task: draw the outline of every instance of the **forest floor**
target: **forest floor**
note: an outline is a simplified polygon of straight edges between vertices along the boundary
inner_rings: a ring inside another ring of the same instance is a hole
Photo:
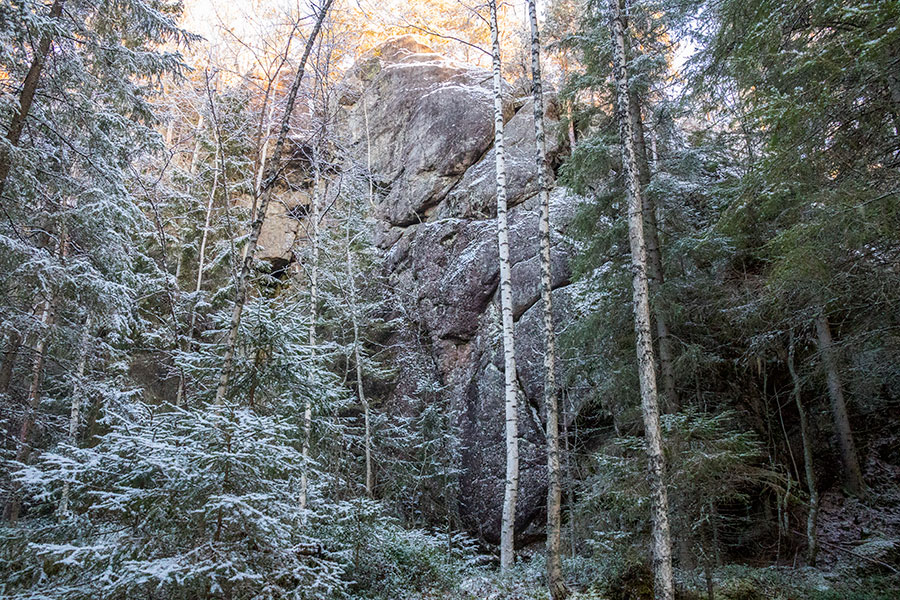
[[[717,569],[713,576],[713,600],[900,600],[900,576],[889,569],[866,569],[857,563],[845,562],[833,570],[780,567],[755,568],[739,565],[730,565]],[[456,589],[449,592],[416,596],[416,600],[550,600],[544,582],[542,557],[537,556],[530,562],[519,563],[507,576],[487,571],[464,578]],[[579,560],[580,569],[573,571],[574,564],[569,563],[567,575],[572,588],[571,600],[653,600],[652,579],[645,569],[629,569],[597,579],[604,567]],[[709,597],[703,572],[680,573],[676,600],[705,600]]]

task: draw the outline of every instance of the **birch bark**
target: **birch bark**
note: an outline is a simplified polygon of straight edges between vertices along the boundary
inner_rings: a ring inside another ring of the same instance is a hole
[[[642,411],[645,429],[645,444],[648,457],[648,477],[650,486],[653,533],[652,537],[655,592],[656,600],[674,600],[674,595],[667,493],[664,480],[664,464],[650,318],[647,252],[644,231],[643,204],[634,139],[633,120],[629,115],[631,108],[628,98],[628,81],[623,18],[619,0],[609,0],[616,96],[616,111],[623,151],[623,163],[628,193],[628,214],[629,238],[632,257],[634,321]]]
[[[311,226],[310,232],[311,252],[311,260],[309,281],[310,305],[309,343],[311,351],[315,356],[317,343],[316,328],[318,317],[318,278],[319,256],[319,198],[320,172],[317,158],[314,158],[314,179],[309,218]],[[305,402],[303,417],[302,446],[303,467],[301,475],[300,510],[305,511],[308,500],[308,467],[310,447],[312,406],[308,396]]]
[[[642,191],[641,195],[648,271],[649,288],[651,297],[656,298],[665,280],[655,203],[646,191],[651,179],[646,139],[642,114],[641,100],[637,92],[629,87],[628,92],[629,113],[634,141],[636,166]],[[674,359],[670,330],[667,316],[661,308],[658,299],[651,302],[651,309],[656,330],[659,355],[660,377],[663,407],[671,411],[676,411],[679,407],[677,396],[673,363]],[[627,36],[627,19],[623,14],[622,19],[623,37]]]
[[[560,479],[558,395],[555,376],[556,362],[555,337],[552,307],[552,275],[549,207],[550,196],[544,125],[544,112],[540,58],[540,36],[536,12],[536,0],[528,0],[528,7],[531,36],[531,60],[535,139],[536,148],[535,157],[538,185],[540,191],[539,222],[540,254],[540,284],[543,307],[542,313],[545,342],[544,363],[544,398],[546,413],[546,433],[548,468],[547,525],[547,573],[549,590],[553,600],[561,600],[569,594],[563,578],[560,552],[561,538],[561,486]]]
[[[506,476],[501,526],[501,570],[507,570],[513,565],[515,558],[514,540],[519,471],[518,430],[518,393],[514,339],[514,333],[507,214],[507,199],[503,123],[501,62],[496,0],[489,0],[492,52],[495,130],[494,143],[496,167],[497,228],[500,269],[500,292],[504,356],[504,372],[506,460]]]
[[[76,371],[76,378],[72,392],[68,438],[69,443],[72,447],[76,447],[78,429],[80,425],[84,391],[84,377],[88,358],[90,351],[90,338],[93,318],[88,314],[84,326],[80,348],[80,356]],[[69,513],[70,487],[68,480],[64,485],[59,508],[59,516],[66,517]]]
[[[357,305],[354,269],[350,245],[351,241],[349,233],[349,221],[346,244],[346,263],[349,291],[349,307],[352,321],[354,353],[357,393],[364,412],[364,440],[365,462],[365,481],[366,493],[370,498],[374,496],[374,476],[372,460],[372,443],[370,405],[365,394],[360,346],[359,319],[357,312]]]
[[[194,291],[195,299],[191,306],[189,320],[189,327],[183,343],[183,351],[189,351],[192,344],[194,328],[196,323],[196,308],[197,296],[202,288],[205,263],[205,257],[212,211],[215,197],[218,189],[220,170],[217,164],[214,173],[213,183],[209,193],[205,210],[205,217],[198,259],[198,271]],[[186,385],[184,374],[182,373],[176,395],[176,406],[182,407],[185,401]],[[216,162],[218,162],[220,146],[217,142],[216,157]]]

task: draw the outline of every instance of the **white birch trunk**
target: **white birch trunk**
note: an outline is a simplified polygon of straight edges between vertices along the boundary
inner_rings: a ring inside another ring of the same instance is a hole
[[[167,150],[171,148],[174,132],[174,128],[175,122],[174,118],[170,118],[167,126],[165,138],[165,146]]]
[[[77,444],[77,435],[81,419],[81,412],[83,400],[84,377],[89,350],[90,338],[92,323],[92,316],[88,314],[83,331],[80,348],[80,356],[76,371],[76,378],[72,392],[68,438],[69,444],[74,448]],[[59,515],[64,518],[69,515],[70,486],[68,480],[64,485],[59,508]]]
[[[511,272],[508,235],[505,160],[503,132],[503,119],[501,62],[496,0],[489,0],[493,63],[495,133],[494,142],[496,165],[497,224],[500,276],[499,286],[500,292],[504,354],[505,396],[506,479],[501,524],[501,570],[507,570],[513,565],[515,557],[514,540],[519,471],[518,438],[518,392],[514,343],[514,332],[512,302]]]
[[[262,185],[268,153],[272,123],[272,119],[275,108],[275,103],[273,102],[270,108],[269,117],[266,124],[263,144],[260,153],[259,166],[254,187],[254,198],[258,198],[262,190]],[[254,201],[254,206],[257,204]]]
[[[197,166],[202,137],[202,133],[204,122],[204,116],[200,114],[196,128],[196,136],[194,146],[191,154],[189,166],[189,173],[192,175],[196,173]]]
[[[359,347],[359,333],[358,318],[356,314],[356,291],[352,259],[350,253],[350,242],[348,229],[347,252],[347,266],[351,297],[351,306],[353,317],[354,339],[354,348],[356,364],[358,393],[364,410],[365,432],[366,487],[369,497],[374,497],[374,473],[372,461],[372,443],[370,409],[364,390]],[[371,145],[369,124],[366,105],[363,101],[364,116],[366,129],[367,159],[368,200],[370,210],[374,210],[374,184],[371,171]]]
[[[540,191],[539,224],[542,310],[545,341],[544,364],[544,397],[546,413],[546,433],[548,468],[547,525],[547,572],[549,592],[554,600],[561,600],[568,595],[562,572],[560,548],[561,544],[561,484],[560,480],[558,396],[555,377],[556,361],[555,338],[552,307],[552,273],[549,207],[550,201],[549,179],[545,140],[541,66],[540,61],[540,37],[536,11],[536,0],[528,0],[528,7],[531,36],[531,57],[534,122],[536,150],[535,157],[538,185]]]
[[[674,600],[674,594],[667,494],[664,479],[664,464],[651,330],[647,265],[647,252],[643,229],[643,216],[642,189],[640,184],[628,95],[628,81],[623,20],[619,0],[609,0],[611,32],[612,36],[617,117],[623,150],[623,164],[628,192],[628,218],[633,277],[633,303],[640,388],[645,434],[652,513],[652,544],[656,600]]]
[[[205,217],[198,259],[198,272],[194,292],[195,296],[201,292],[204,272],[206,247],[208,239],[211,217],[215,196],[217,192],[220,172],[219,165],[215,165],[213,181],[205,209]],[[195,305],[196,307],[196,297],[190,311],[189,326],[186,338],[183,345],[185,351],[190,349],[196,318]],[[176,406],[183,407],[185,399],[185,378],[183,373],[179,380],[179,385],[176,395]],[[217,142],[216,159],[219,155],[219,146]]]
[[[374,211],[375,210],[374,195],[374,184],[372,176],[371,165],[372,160],[370,130],[366,103],[363,98],[363,107],[365,130],[366,130],[367,164],[368,194],[369,208]]]

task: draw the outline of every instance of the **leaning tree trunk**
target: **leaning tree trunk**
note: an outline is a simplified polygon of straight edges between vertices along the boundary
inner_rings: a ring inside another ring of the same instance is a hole
[[[281,121],[280,129],[263,184],[256,215],[251,227],[250,235],[235,286],[235,301],[223,360],[223,364],[216,391],[216,404],[221,403],[226,395],[233,368],[234,358],[242,314],[247,298],[247,284],[256,254],[258,240],[265,220],[275,183],[281,173],[281,161],[290,125],[290,120],[295,104],[307,62],[323,23],[334,0],[325,0],[308,39],[298,67],[298,71],[288,95],[284,114]]]
[[[504,356],[505,396],[506,477],[501,526],[501,570],[507,570],[513,565],[515,557],[514,541],[519,472],[518,429],[518,393],[514,338],[514,332],[507,215],[507,200],[503,122],[501,62],[496,0],[489,0],[492,47],[495,128],[494,139],[496,170],[497,226],[500,275],[499,287],[500,291]]]
[[[865,486],[852,431],[849,420],[840,377],[829,323],[823,307],[816,319],[816,328],[820,354],[826,371],[828,389],[831,402],[832,414],[835,430],[838,440],[843,469],[844,483],[847,489],[851,494],[860,496],[865,494]]]
[[[6,135],[9,145],[14,148],[18,146],[27,116],[30,111],[44,65],[49,54],[53,36],[47,31],[40,39],[29,69],[23,82],[22,90],[19,95],[19,107],[13,117]],[[2,196],[12,163],[12,158],[8,149],[2,149],[0,153],[0,196]],[[48,15],[51,21],[56,21],[61,17],[65,0],[55,0]]]
[[[555,377],[556,361],[555,338],[552,307],[552,273],[549,204],[550,196],[544,125],[544,113],[540,56],[540,38],[536,12],[536,0],[528,0],[531,37],[531,55],[534,120],[536,151],[535,156],[538,185],[540,192],[539,235],[540,239],[541,293],[543,305],[543,323],[545,338],[544,367],[544,396],[547,419],[546,431],[548,470],[547,525],[547,573],[549,590],[553,600],[562,600],[569,594],[563,577],[560,552],[561,538],[561,485],[560,481],[558,396]]]
[[[616,108],[620,137],[623,148],[623,163],[628,191],[628,212],[629,238],[632,257],[634,322],[643,418],[645,427],[645,443],[648,456],[648,476],[651,490],[653,537],[653,556],[656,599],[661,600],[674,600],[674,594],[667,494],[664,479],[664,464],[650,320],[649,292],[642,198],[632,127],[633,120],[629,118],[628,81],[623,20],[618,0],[609,0],[616,92]]]
[[[815,566],[818,551],[817,528],[817,518],[819,507],[819,500],[817,488],[817,482],[814,467],[812,446],[808,424],[807,414],[801,399],[801,388],[800,379],[795,368],[793,331],[790,335],[788,366],[793,384],[793,394],[796,407],[798,411],[805,470],[809,495],[809,508],[807,518],[807,561],[810,566]]]

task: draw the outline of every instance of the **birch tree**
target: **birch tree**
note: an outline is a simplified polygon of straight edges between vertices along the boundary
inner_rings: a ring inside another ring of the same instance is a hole
[[[85,384],[85,374],[90,348],[92,317],[89,312],[85,322],[79,350],[80,356],[76,371],[76,377],[71,394],[70,413],[68,432],[68,443],[74,448],[77,443],[78,430],[80,426]],[[68,481],[64,484],[58,513],[62,517],[66,517],[69,513],[70,485]]]
[[[544,398],[546,413],[546,430],[548,473],[547,522],[547,574],[550,593],[554,600],[559,600],[569,595],[562,574],[560,547],[561,535],[561,489],[559,447],[559,422],[558,395],[555,376],[556,362],[555,334],[553,322],[550,220],[549,210],[550,200],[549,179],[545,141],[543,91],[540,56],[540,36],[536,11],[536,0],[528,0],[531,40],[531,65],[535,139],[536,149],[535,158],[538,186],[540,191],[539,220],[540,254],[540,285],[543,307],[543,324],[545,340],[544,359]]]
[[[656,329],[663,403],[664,407],[671,411],[677,410],[679,405],[677,397],[673,362],[674,358],[668,317],[660,305],[659,291],[665,282],[665,278],[656,212],[657,207],[647,190],[651,180],[640,98],[634,90],[628,90],[629,116],[634,134],[634,142],[639,180],[642,190],[641,194],[645,242],[647,251],[649,288],[652,296],[651,307]]]
[[[350,216],[348,213],[346,228],[346,235],[345,252],[349,306],[348,307],[351,316],[353,337],[353,352],[354,358],[357,394],[363,408],[364,418],[365,489],[369,497],[374,497],[374,475],[372,459],[372,446],[371,413],[369,403],[365,393],[363,375],[361,345],[358,309],[353,257],[351,251]],[[370,189],[370,202],[371,200],[371,187]]]
[[[515,557],[514,543],[519,471],[518,433],[518,392],[514,337],[511,273],[508,232],[506,174],[503,129],[503,82],[501,72],[501,62],[496,0],[489,0],[492,53],[494,105],[494,141],[496,177],[497,224],[500,276],[499,285],[501,309],[504,365],[505,427],[506,449],[506,476],[501,525],[501,570],[507,570],[513,565]]]
[[[234,364],[234,357],[242,313],[247,300],[247,284],[256,254],[258,240],[262,229],[275,184],[281,173],[283,152],[290,126],[290,119],[294,109],[307,62],[324,21],[334,0],[326,0],[318,12],[314,26],[309,36],[288,96],[278,135],[265,176],[246,248],[235,284],[235,300],[215,399],[216,403],[221,403],[226,395]]]
[[[643,114],[643,103],[640,93],[632,86],[627,90],[629,107],[628,117],[631,122],[635,151],[636,165],[641,192],[644,234],[647,256],[649,289],[651,296],[651,311],[656,331],[663,407],[671,411],[678,410],[678,403],[673,362],[674,358],[668,317],[660,305],[659,293],[661,288],[665,283],[665,277],[656,211],[657,206],[647,189],[651,182],[652,174],[650,169]],[[623,14],[622,20],[626,49],[630,47],[627,15]],[[629,3],[625,0],[623,4],[626,8]]]
[[[650,318],[647,252],[644,234],[643,203],[634,142],[633,119],[629,116],[632,108],[628,100],[629,88],[623,18],[619,0],[609,0],[615,86],[616,90],[616,112],[623,155],[623,166],[628,196],[628,219],[629,240],[632,258],[634,323],[642,409],[645,431],[645,442],[648,459],[648,474],[651,493],[653,537],[652,545],[655,585],[655,595],[658,600],[674,600],[674,595],[667,493],[664,481],[665,468],[663,455]]]

